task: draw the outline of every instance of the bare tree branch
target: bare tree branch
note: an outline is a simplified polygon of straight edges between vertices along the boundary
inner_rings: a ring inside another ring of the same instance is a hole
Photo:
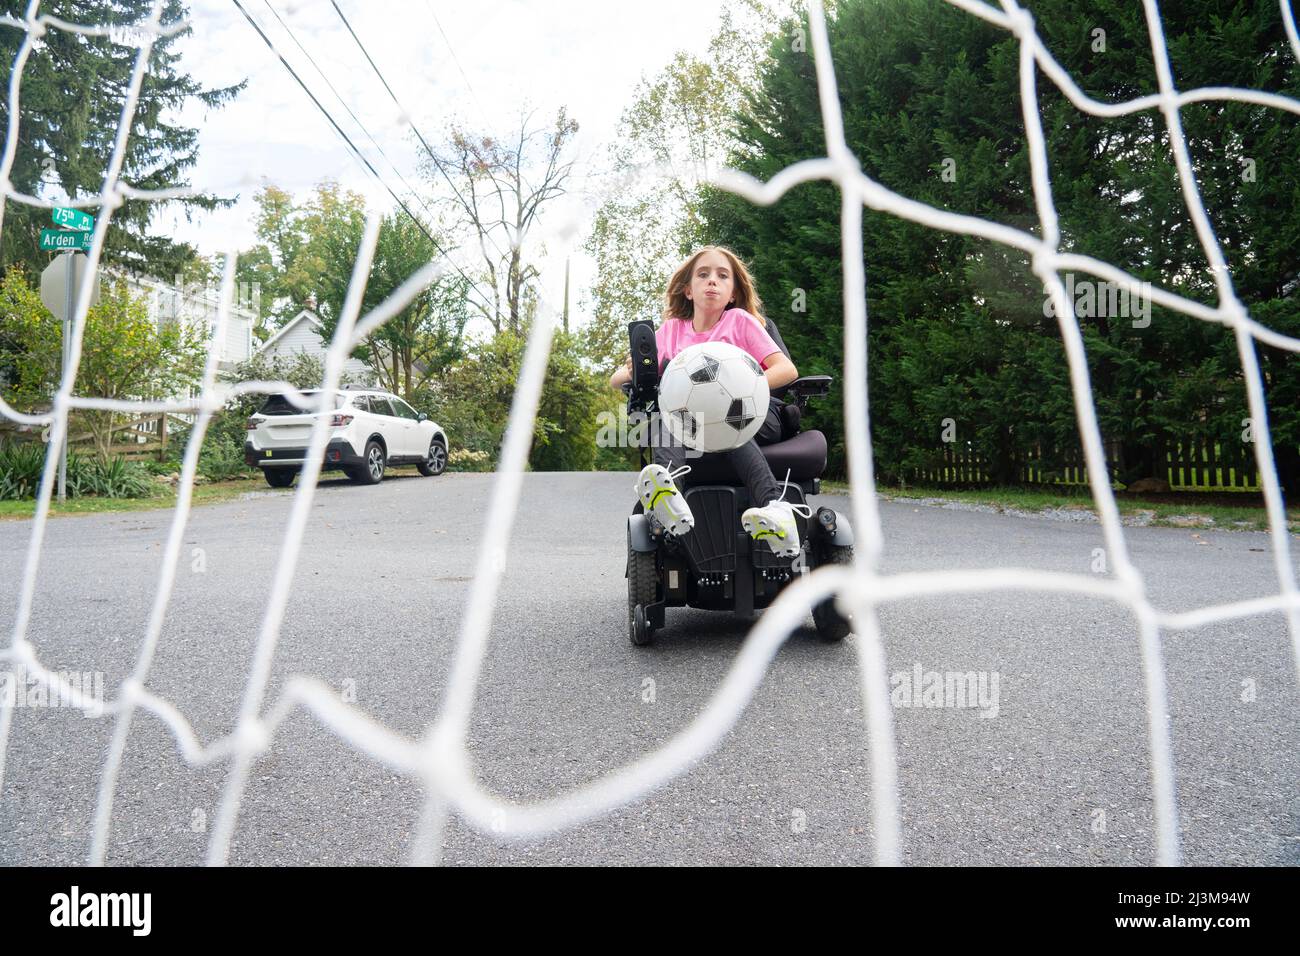
[[[520,333],[526,321],[524,292],[527,284],[541,274],[534,264],[525,261],[523,242],[547,204],[566,193],[564,185],[575,163],[567,150],[579,126],[561,107],[551,128],[535,128],[536,111],[522,111],[508,142],[486,135],[475,135],[457,126],[451,127],[445,155],[430,155],[424,169],[431,179],[439,176],[451,185],[455,197],[447,199],[458,207],[477,241],[483,263],[483,276],[491,283],[493,302],[479,309],[497,332],[507,328]],[[535,186],[529,179],[541,171]]]

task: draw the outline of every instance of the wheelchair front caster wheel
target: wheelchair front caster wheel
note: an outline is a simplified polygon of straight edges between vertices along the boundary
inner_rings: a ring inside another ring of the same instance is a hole
[[[652,629],[646,613],[646,606],[657,601],[659,588],[655,554],[651,552],[639,552],[634,549],[629,536],[627,573],[628,579],[628,598],[627,602],[629,639],[633,645],[643,646],[651,642]]]
[[[632,610],[629,623],[629,636],[632,643],[637,646],[646,646],[652,641],[652,629],[647,619],[644,606],[637,603]]]
[[[835,598],[831,597],[819,602],[813,609],[813,618],[818,637],[825,642],[832,643],[840,641],[850,633],[852,623],[850,619],[841,615],[835,605]],[[830,547],[819,562],[818,566],[833,564],[844,566],[852,565],[854,557],[853,546]]]

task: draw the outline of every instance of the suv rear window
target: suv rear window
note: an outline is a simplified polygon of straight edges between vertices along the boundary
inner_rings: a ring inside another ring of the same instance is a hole
[[[305,410],[298,407],[285,394],[275,394],[268,397],[266,401],[259,411],[259,414],[268,415],[288,415],[309,414]],[[334,395],[334,409],[341,408],[345,397],[340,395]],[[319,390],[309,390],[302,393],[306,398],[313,398],[319,394]]]

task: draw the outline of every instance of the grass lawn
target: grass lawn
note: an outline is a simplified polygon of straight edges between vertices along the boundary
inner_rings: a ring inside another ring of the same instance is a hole
[[[173,508],[176,501],[175,491],[170,485],[159,483],[157,496],[140,499],[88,497],[71,498],[61,505],[55,500],[51,501],[50,516],[57,517],[96,513],[145,511]],[[195,487],[191,503],[196,506],[233,500],[248,492],[279,494],[291,494],[297,488],[296,483],[291,489],[271,489],[259,473],[250,472],[246,478],[200,484]],[[0,519],[31,519],[35,512],[35,500],[0,501]],[[415,465],[389,468],[388,474],[395,476],[418,475]],[[329,481],[343,479],[342,473],[335,471],[322,473],[322,480]]]
[[[1184,492],[1164,494],[1138,495],[1117,492],[1117,503],[1122,517],[1141,518],[1145,515],[1151,525],[1178,527],[1210,527],[1226,530],[1269,530],[1262,496],[1252,493],[1204,493]],[[946,489],[919,487],[878,487],[879,495],[888,500],[925,499],[986,505],[1001,510],[1040,512],[1051,510],[1083,510],[1095,513],[1091,496],[1085,491],[1048,490],[1037,488]],[[848,489],[846,482],[822,481],[823,492],[846,495]],[[1287,508],[1289,530],[1300,530],[1300,508]]]
[[[50,515],[55,517],[106,512],[129,512],[172,508],[176,501],[176,493],[170,486],[159,484],[159,494],[148,498],[106,498],[91,496],[72,498],[60,505],[56,499],[51,501]],[[272,491],[259,476],[253,475],[248,479],[206,483],[195,487],[192,500],[194,505],[206,504],[231,500],[248,491]],[[0,501],[0,519],[30,519],[35,513],[35,500]]]

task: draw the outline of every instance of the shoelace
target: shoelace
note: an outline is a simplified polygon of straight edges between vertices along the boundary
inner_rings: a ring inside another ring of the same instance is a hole
[[[792,502],[785,502],[784,499],[789,487],[789,480],[792,469],[788,469],[783,484],[781,495],[775,501],[787,504],[793,512],[798,514],[806,519],[811,519],[812,515],[812,510],[810,506],[806,504],[800,504]]]
[[[676,484],[676,479],[689,473],[692,469],[690,465],[684,465],[673,471],[667,472],[667,478]]]

